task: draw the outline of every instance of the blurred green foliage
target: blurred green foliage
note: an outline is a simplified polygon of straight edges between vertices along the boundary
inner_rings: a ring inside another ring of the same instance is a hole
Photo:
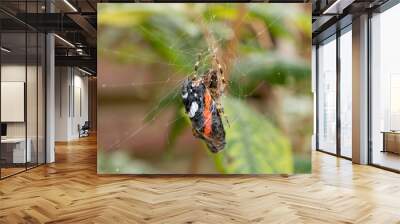
[[[132,158],[127,152],[123,150],[119,150],[112,153],[105,153],[104,150],[100,149],[97,155],[97,172],[101,174],[139,174],[152,173],[156,172],[150,165],[138,159]]]
[[[172,73],[184,77],[191,74],[199,53],[203,53],[200,71],[208,69],[211,63],[210,48],[218,46],[218,51],[232,61],[226,64],[228,84],[224,105],[226,113],[233,124],[229,128],[225,123],[227,147],[217,155],[210,154],[214,159],[216,168],[222,173],[282,173],[305,172],[311,169],[311,161],[304,156],[296,156],[291,145],[298,133],[288,133],[278,122],[276,117],[257,111],[245,98],[251,98],[254,104],[262,105],[271,98],[263,99],[263,96],[271,96],[276,88],[284,88],[286,92],[304,95],[311,99],[310,85],[311,69],[310,63],[311,15],[309,7],[301,4],[275,4],[254,3],[250,4],[99,4],[98,24],[99,28],[98,46],[100,56],[125,64],[129,63],[164,66],[164,73],[158,75],[166,77]],[[175,120],[169,128],[169,142],[166,153],[170,152],[180,135],[185,131],[190,131],[190,122],[183,113],[179,92],[181,88],[177,87],[166,94],[164,89],[152,89],[152,101],[157,103],[157,107],[146,115],[145,122],[151,122],[164,108],[174,108],[175,114],[173,118]],[[260,83],[268,84],[268,89],[263,89],[264,93],[252,98]],[[304,129],[308,133],[301,133],[302,138],[310,138],[312,123],[306,123]],[[280,112],[279,104],[274,108],[267,108],[286,119],[286,115]],[[114,169],[115,165],[100,158],[101,162]],[[233,54],[227,54],[236,38]],[[215,41],[215,46],[210,46],[210,35]],[[237,20],[241,20],[237,27],[233,26]],[[245,13],[245,17],[240,17],[241,10]],[[299,153],[309,154],[309,151]]]
[[[263,81],[272,85],[282,86],[292,84],[300,84],[302,80],[309,78],[311,72],[309,63],[305,61],[293,60],[269,53],[254,53],[247,56],[234,64],[234,68],[230,76],[230,92],[236,96],[247,95],[249,94]]]
[[[226,112],[230,120],[230,125],[225,123],[226,131],[226,140],[227,144],[224,150],[215,155],[216,164],[219,164],[219,168],[222,173],[241,174],[249,173],[254,174],[260,174],[289,173],[293,173],[293,168],[292,153],[289,139],[282,134],[267,118],[247,106],[249,105],[244,101],[233,98],[227,97],[223,101]]]

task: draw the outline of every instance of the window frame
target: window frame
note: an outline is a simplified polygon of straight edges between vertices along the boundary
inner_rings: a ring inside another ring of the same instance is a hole
[[[339,27],[335,23],[336,28],[336,32],[332,34],[321,40],[319,40],[315,47],[316,51],[315,55],[316,59],[315,73],[316,85],[316,141],[316,151],[322,152],[348,160],[352,160],[353,158],[342,155],[341,150],[341,130],[340,107],[341,100],[340,93],[341,76],[340,57],[340,40],[341,36],[348,32],[352,32],[352,22],[348,19],[352,18],[347,16],[342,19],[338,21],[338,23],[342,22],[343,27]],[[318,50],[321,44],[329,42],[331,41],[336,41],[336,103],[336,149],[335,153],[330,152],[326,150],[320,148],[319,139],[319,120],[320,122],[319,113],[320,108],[319,101],[319,91],[320,87],[319,78],[320,78],[319,71],[319,55]]]
[[[372,48],[373,42],[372,44],[373,39],[372,30],[372,20],[375,14],[381,14],[395,6],[399,4],[400,2],[399,0],[389,0],[378,7],[368,11],[368,29],[367,34],[368,44],[367,42],[368,50],[368,67],[367,71],[368,83],[368,109],[367,113],[368,119],[368,154],[368,165],[379,168],[385,170],[397,173],[400,173],[400,169],[396,169],[382,165],[373,162],[373,133],[372,120],[373,116],[372,109],[373,106],[372,101],[373,88],[372,87],[372,56],[373,53]]]

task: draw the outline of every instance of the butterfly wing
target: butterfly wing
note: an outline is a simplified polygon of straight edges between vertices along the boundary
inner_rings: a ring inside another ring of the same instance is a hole
[[[205,86],[202,82],[198,81],[189,80],[183,84],[182,93],[183,102],[185,109],[191,120],[193,129],[194,136],[203,139],[206,143],[211,152],[215,153],[221,151],[225,146],[225,132],[222,121],[221,117],[218,112],[216,108],[216,104],[211,95],[209,90]]]

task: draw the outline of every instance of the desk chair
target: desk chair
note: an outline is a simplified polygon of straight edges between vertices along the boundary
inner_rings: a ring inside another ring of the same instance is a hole
[[[87,137],[89,134],[90,124],[89,126],[89,121],[85,121],[84,125],[81,128],[79,124],[78,126],[79,138],[83,137]]]

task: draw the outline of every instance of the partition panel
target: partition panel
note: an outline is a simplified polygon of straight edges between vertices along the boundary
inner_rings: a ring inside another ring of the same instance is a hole
[[[38,92],[37,101],[38,99],[37,111],[38,119],[37,117],[38,124],[37,129],[38,127],[38,137],[37,135],[38,143],[38,151],[37,160],[39,165],[45,163],[45,158],[46,154],[45,147],[45,105],[46,107],[45,100],[46,87],[45,82],[45,69],[46,61],[45,63],[46,58],[45,45],[46,43],[45,34],[41,33],[38,33],[38,72],[37,81],[38,87],[37,85]]]
[[[318,64],[318,88],[317,92],[318,96],[318,141],[318,149],[324,151],[331,153],[336,154],[336,34],[324,42],[319,45],[317,62]]]
[[[26,84],[27,72],[27,68],[26,64],[27,58],[27,42],[26,31],[20,32],[3,32],[1,36],[2,48],[8,50],[2,50],[1,65],[1,106],[2,138],[1,143],[2,177],[3,178],[26,170],[26,161],[30,162],[31,156],[30,143],[27,139],[26,112],[26,92],[27,88]]]
[[[0,65],[0,96],[0,112],[1,133],[2,137],[0,147],[0,179],[4,178],[37,166],[37,165],[45,163],[45,116],[45,99],[46,87],[45,82],[46,48],[45,50],[46,42],[45,34],[36,29],[13,16],[13,13],[8,13],[4,11],[0,11],[0,19],[13,23],[12,30],[0,27],[0,43],[1,48]],[[0,7],[18,6],[15,9],[19,16],[23,16],[27,13],[42,13],[46,11],[43,7],[45,1],[18,1],[18,3],[1,1]],[[3,25],[0,21],[0,26]]]
[[[37,159],[38,143],[37,138],[38,126],[37,119],[38,115],[37,112],[37,108],[38,102],[37,97],[38,87],[37,89],[38,72],[38,68],[37,64],[38,60],[38,54],[37,43],[38,39],[37,32],[30,31],[27,33],[28,43],[28,47],[27,76],[27,112],[27,141],[29,142],[31,149],[30,160],[27,164],[28,168],[33,167],[37,165]]]
[[[340,94],[339,92],[340,100],[340,132],[341,136],[340,147],[340,155],[348,158],[352,158],[352,34],[351,25],[342,31],[340,38]]]

